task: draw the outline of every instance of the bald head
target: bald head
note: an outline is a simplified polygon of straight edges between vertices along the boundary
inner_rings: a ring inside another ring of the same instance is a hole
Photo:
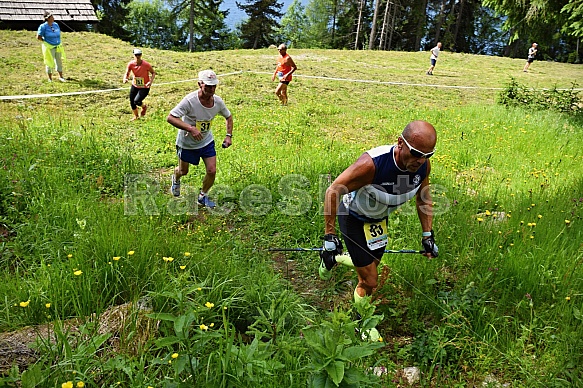
[[[406,126],[401,135],[412,145],[416,148],[425,152],[430,152],[434,150],[437,140],[437,136],[436,131],[432,124],[422,120],[418,120],[410,123]]]

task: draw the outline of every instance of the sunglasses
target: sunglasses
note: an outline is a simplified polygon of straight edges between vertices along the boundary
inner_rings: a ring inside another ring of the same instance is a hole
[[[416,149],[409,144],[405,138],[401,135],[401,137],[409,149],[410,152],[412,156],[416,158],[420,158],[429,159],[435,152],[435,150],[428,153],[424,153]]]

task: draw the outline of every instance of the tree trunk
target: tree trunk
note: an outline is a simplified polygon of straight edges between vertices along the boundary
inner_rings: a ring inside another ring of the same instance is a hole
[[[193,48],[194,30],[194,4],[195,0],[191,0],[190,3],[189,25],[189,52],[193,52]]]
[[[443,23],[445,19],[445,8],[447,1],[448,0],[443,0],[441,4],[439,15],[437,19],[437,23],[435,27],[436,29],[435,38],[435,42],[432,43],[436,45],[438,41],[439,43],[440,38],[441,30]]]
[[[458,34],[462,20],[463,16],[464,0],[460,0],[459,10],[458,12],[455,29],[454,32],[453,40],[454,50],[456,52],[458,52],[458,47],[457,42]]]
[[[360,31],[362,27],[362,15],[366,2],[366,0],[360,0],[359,5],[359,12],[357,26],[356,36],[355,41],[355,45],[354,49],[358,51],[358,43]]]
[[[336,24],[337,10],[337,6],[338,0],[334,0],[333,5],[333,14],[332,33],[332,47],[335,48],[336,48],[335,43],[335,38]]]
[[[379,9],[380,7],[380,1],[382,0],[376,0],[371,29],[371,33],[369,39],[369,45],[368,49],[371,50],[374,48],[374,44],[376,35],[376,27]]]
[[[392,41],[394,29],[395,22],[397,11],[397,4],[394,4],[393,11],[392,19],[391,24],[390,33],[387,50],[390,50],[392,45]]]
[[[423,31],[425,25],[425,21],[427,13],[427,0],[423,0],[421,5],[423,6],[418,9],[421,11],[416,28],[415,47],[415,51],[419,51],[420,50],[421,40],[422,39],[424,34]]]
[[[386,3],[386,5],[383,20],[381,33],[380,40],[379,49],[384,50],[385,48],[386,38],[388,27],[388,21],[390,5],[393,4],[388,0]]]

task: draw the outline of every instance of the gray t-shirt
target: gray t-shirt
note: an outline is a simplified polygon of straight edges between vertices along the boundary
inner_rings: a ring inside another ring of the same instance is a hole
[[[199,149],[204,147],[209,144],[214,140],[212,132],[212,121],[218,113],[225,118],[229,118],[231,115],[230,111],[226,108],[225,104],[219,96],[214,95],[214,105],[210,108],[204,107],[200,102],[198,96],[198,90],[189,94],[174,108],[170,111],[170,115],[181,119],[189,125],[196,126],[198,130],[202,132],[203,136],[202,140],[196,141],[186,130],[178,129],[176,140],[176,145],[185,149]]]

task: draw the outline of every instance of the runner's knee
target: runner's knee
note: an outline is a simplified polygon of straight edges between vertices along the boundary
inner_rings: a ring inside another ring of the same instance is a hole
[[[176,169],[175,167],[175,173],[181,176],[183,176],[187,175],[189,171],[188,167],[184,168],[177,167]]]

